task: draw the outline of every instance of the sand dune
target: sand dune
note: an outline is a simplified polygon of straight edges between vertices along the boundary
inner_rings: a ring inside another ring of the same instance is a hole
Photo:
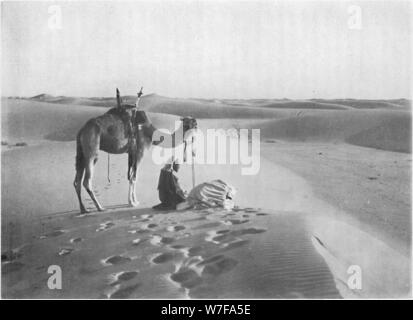
[[[148,111],[184,115],[189,112],[191,116],[206,118],[220,118],[231,117],[231,118],[276,116],[277,114],[264,109],[299,109],[322,110],[328,109],[335,110],[362,109],[384,109],[407,110],[411,110],[411,101],[406,99],[378,100],[333,99],[320,99],[300,100],[278,99],[203,99],[191,98],[187,99],[166,97],[155,94],[149,94],[143,96],[140,103],[143,108]],[[44,94],[30,98],[30,100],[53,103],[79,105],[109,107],[117,105],[115,97],[101,98],[61,97],[63,96],[56,97]],[[136,100],[136,96],[123,96],[123,103],[134,104]],[[255,108],[255,116],[250,108]],[[240,110],[241,106],[244,110]]]
[[[170,124],[175,117],[157,116],[157,112],[180,116],[188,115],[204,119],[212,118],[251,119],[275,119],[262,124],[256,121],[244,122],[245,126],[251,128],[258,124],[261,131],[261,136],[266,139],[283,139],[289,141],[307,141],[344,142],[361,146],[399,152],[411,152],[411,111],[381,109],[377,110],[346,110],[340,111],[324,110],[322,106],[313,110],[302,109],[294,110],[306,102],[295,102],[292,108],[273,110],[265,108],[218,106],[216,104],[167,98],[155,95],[148,95],[142,102],[142,108],[148,111],[152,122],[158,127],[171,129]],[[64,141],[74,140],[76,133],[86,120],[104,112],[103,108],[92,108],[83,106],[69,105],[50,104],[20,100],[3,100],[3,138],[8,139],[7,134],[14,137],[25,136],[36,138],[44,137],[51,140]],[[45,127],[43,118],[50,116],[53,121],[48,121],[47,125],[54,128]],[[30,116],[31,126],[20,125]],[[293,102],[282,102],[284,106]],[[17,132],[17,130],[25,130],[28,132]],[[45,99],[50,99],[47,95]],[[25,108],[25,112],[20,108]]]
[[[378,125],[374,127],[366,129],[360,132],[346,138],[346,142],[356,145],[385,150],[400,152],[407,152],[411,153],[411,114],[409,114],[390,117],[386,119]]]
[[[311,141],[334,142],[345,142],[356,145],[392,151],[405,152],[411,152],[411,112],[402,111],[373,110],[375,111],[347,111],[338,113],[330,111],[316,112],[303,111],[299,116],[273,120],[261,125],[261,134],[263,138],[283,139],[289,141]]]
[[[2,147],[2,293],[7,298],[291,298],[404,297],[410,294],[410,257],[406,253],[411,248],[409,222],[411,206],[405,195],[409,187],[407,166],[389,163],[410,161],[410,112],[391,107],[363,110],[348,107],[332,110],[259,107],[270,101],[257,99],[241,105],[228,106],[230,102],[176,99],[154,96],[148,97],[143,106],[156,126],[171,129],[179,115],[191,114],[197,117],[201,128],[260,128],[262,149],[261,170],[256,176],[241,176],[241,165],[196,165],[196,182],[220,178],[238,187],[236,202],[239,207],[231,211],[211,210],[158,213],[149,208],[158,202],[156,187],[160,166],[154,164],[148,152],[139,171],[138,188],[139,208],[127,208],[126,155],[112,156],[110,166],[111,182],[107,180],[107,162],[103,152],[96,166],[95,192],[108,211],[79,217],[77,200],[73,188],[75,145],[73,140],[78,129],[91,117],[104,113],[108,108],[75,105],[85,101],[43,95],[31,100],[2,99],[2,140],[28,142],[28,147],[16,148]],[[348,266],[359,265],[366,271],[362,291],[350,290],[345,286]],[[47,266],[54,264],[64,268],[63,290],[49,290],[46,285],[48,277]],[[191,167],[183,166],[180,172],[182,185],[191,189]],[[113,103],[111,99],[92,98],[100,106]],[[86,197],[86,206],[94,210],[92,201]],[[293,102],[281,100],[273,103],[288,104]],[[369,158],[381,158],[380,163]]]
[[[371,100],[349,99],[334,99],[330,100],[318,99],[311,99],[314,101],[324,103],[333,103],[337,105],[341,105],[357,109],[376,109],[380,108],[387,109],[401,109],[410,110],[411,106],[411,101],[404,99],[379,100]]]
[[[74,141],[78,131],[90,118],[98,116],[106,112],[108,108],[99,108],[95,107],[48,103],[26,100],[7,100],[3,99],[1,112],[2,116],[2,140],[11,142],[18,141],[48,140],[57,141]],[[148,114],[152,122],[156,127],[172,130],[175,120],[180,119],[176,116],[170,115],[162,115],[151,113]]]
[[[146,95],[141,104],[144,109],[152,112],[172,114],[183,116],[187,115],[199,118],[261,118],[276,118],[288,116],[292,111],[276,110],[272,110],[265,108],[244,107],[234,106],[211,102],[203,102],[195,100],[177,99],[169,98],[156,95],[152,95],[148,97]]]

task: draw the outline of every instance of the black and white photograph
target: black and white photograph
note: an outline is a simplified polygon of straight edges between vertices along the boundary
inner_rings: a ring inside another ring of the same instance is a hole
[[[1,1],[1,299],[102,299],[161,300],[164,305],[158,315],[205,316],[212,310],[176,309],[172,303],[179,300],[240,300],[238,307],[225,305],[219,314],[250,314],[245,300],[412,299],[412,173],[412,3],[408,1],[269,0],[255,1]]]

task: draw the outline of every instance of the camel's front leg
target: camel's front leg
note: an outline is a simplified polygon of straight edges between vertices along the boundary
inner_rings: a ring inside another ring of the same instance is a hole
[[[129,181],[129,188],[128,201],[129,205],[135,207],[139,205],[139,201],[137,201],[136,196],[136,179],[132,179],[130,180]]]
[[[136,196],[136,184],[137,170],[138,164],[135,156],[133,155],[129,155],[129,159],[128,178],[129,182],[128,201],[129,205],[135,207],[139,205],[139,201],[137,201]]]
[[[129,188],[128,201],[130,205],[135,207],[139,205],[139,201],[137,200],[136,193],[136,189],[137,173],[139,165],[143,157],[144,151],[144,138],[142,128],[140,125],[138,125],[136,139],[133,143],[129,151],[128,158],[128,172]]]
[[[137,200],[136,193],[136,184],[137,168],[136,166],[132,166],[131,170],[132,170],[129,175],[129,184],[128,201],[129,205],[135,207],[139,205],[139,201]]]

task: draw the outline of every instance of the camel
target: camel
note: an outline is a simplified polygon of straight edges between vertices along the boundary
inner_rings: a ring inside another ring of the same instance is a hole
[[[112,108],[104,114],[95,118],[90,119],[86,123],[79,131],[76,138],[76,175],[73,183],[76,191],[79,202],[81,214],[89,212],[85,207],[82,201],[81,194],[82,179],[84,187],[94,203],[98,211],[105,211],[97,199],[93,191],[92,182],[94,171],[94,167],[98,159],[98,155],[99,149],[110,154],[119,154],[128,153],[128,168],[127,175],[129,182],[128,202],[130,206],[136,207],[139,203],[136,197],[136,180],[138,167],[144,155],[144,150],[152,145],[158,145],[163,142],[166,134],[162,133],[159,141],[152,141],[153,133],[158,130],[152,124],[144,111],[137,109],[135,105],[123,104],[117,88],[117,107]],[[197,130],[197,120],[191,117],[183,117],[181,120],[181,127],[171,134],[171,141],[179,141],[180,145],[185,142],[178,138],[175,140],[175,134],[178,132],[183,133],[192,129]],[[138,93],[138,102],[142,92]],[[172,147],[176,147],[175,142]]]

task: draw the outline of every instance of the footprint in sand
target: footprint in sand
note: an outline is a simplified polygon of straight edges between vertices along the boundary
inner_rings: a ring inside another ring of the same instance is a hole
[[[182,268],[181,268],[176,272],[170,275],[170,279],[185,288],[190,289],[202,283],[202,279],[197,273],[197,272],[192,269],[184,267]]]
[[[224,223],[230,225],[236,225],[246,223],[250,221],[247,219],[228,219],[227,221],[226,219]]]
[[[152,235],[150,242],[152,245],[156,245],[157,246],[169,244],[173,243],[176,239],[172,237],[163,237],[159,235]]]
[[[149,232],[157,227],[158,227],[158,225],[154,223],[148,223],[150,224],[145,224],[140,227],[140,230],[147,230],[145,231]],[[138,228],[139,224],[135,224],[134,226],[133,224],[133,227],[137,226]],[[144,222],[142,221],[137,221],[140,222]]]
[[[152,231],[149,229],[138,229],[136,232],[136,233],[141,234],[149,233]]]
[[[262,233],[266,231],[267,230],[262,228],[250,227],[252,228],[247,228],[243,229],[235,230],[228,232],[222,233],[222,231],[217,231],[209,232],[207,237],[205,239],[206,241],[213,242],[219,244],[225,242],[232,242],[240,239],[236,239],[236,237],[244,235],[253,234],[257,234]]]
[[[160,241],[163,244],[169,244],[173,243],[176,239],[172,237],[162,237]]]
[[[127,232],[131,234],[139,234],[150,233],[151,231],[151,229],[150,229],[145,226],[144,227],[137,229],[128,230]]]
[[[259,212],[260,213],[256,213],[256,216],[267,216],[268,214],[267,213],[263,213]]]
[[[234,238],[232,237],[231,237],[230,233],[225,233],[227,234],[224,234],[212,237],[213,238],[209,239],[213,241],[211,242],[220,243],[227,241],[230,241]]]
[[[172,249],[180,250],[186,248],[186,246],[179,244],[174,245],[170,246]]]
[[[63,256],[68,255],[74,251],[74,249],[72,248],[64,248],[62,249],[61,249],[58,253],[59,256]]]
[[[238,248],[247,244],[251,241],[247,239],[236,239],[236,240],[222,244],[221,248],[224,250],[229,250]]]
[[[197,266],[203,267],[202,274],[202,275],[211,276],[218,276],[235,268],[238,263],[238,261],[232,258],[224,256],[225,255],[218,255],[209,258],[197,264]]]
[[[191,257],[200,255],[200,252],[201,254],[204,248],[201,246],[195,246],[188,249],[188,256],[192,256]]]
[[[237,236],[245,235],[250,234],[257,234],[262,233],[267,231],[268,230],[264,228],[250,227],[252,228],[247,228],[243,229],[235,230],[231,232],[232,235]]]
[[[167,227],[167,231],[172,232],[180,231],[186,229],[186,227],[182,225],[175,225],[173,226],[169,226]]]
[[[38,238],[43,239],[54,237],[55,237],[59,236],[67,232],[68,231],[62,230],[56,230],[51,232],[50,232],[44,235],[42,235]]]
[[[108,222],[101,223],[99,228],[95,230],[97,231],[95,232],[99,232],[104,231],[114,226],[115,225],[112,221],[108,221]]]
[[[78,238],[74,238],[70,239],[70,242],[73,243],[78,243],[83,241],[83,238],[79,237]]]
[[[114,255],[101,261],[103,265],[107,266],[110,265],[117,265],[128,262],[132,261],[132,258],[127,256],[119,255]]]
[[[16,249],[13,249],[8,252],[5,252],[1,254],[1,262],[12,261],[21,258],[22,254],[23,253],[19,252],[20,248]]]
[[[169,262],[175,259],[177,256],[175,252],[165,252],[157,255],[153,258],[152,258],[151,262],[157,264],[161,264]]]
[[[119,284],[122,282],[125,282],[130,280],[134,278],[138,275],[139,272],[135,270],[133,271],[124,271],[117,273],[111,274],[109,277],[111,287]]]
[[[147,240],[145,239],[137,238],[138,239],[134,239],[132,242],[133,245],[136,246],[140,244],[145,241]]]

